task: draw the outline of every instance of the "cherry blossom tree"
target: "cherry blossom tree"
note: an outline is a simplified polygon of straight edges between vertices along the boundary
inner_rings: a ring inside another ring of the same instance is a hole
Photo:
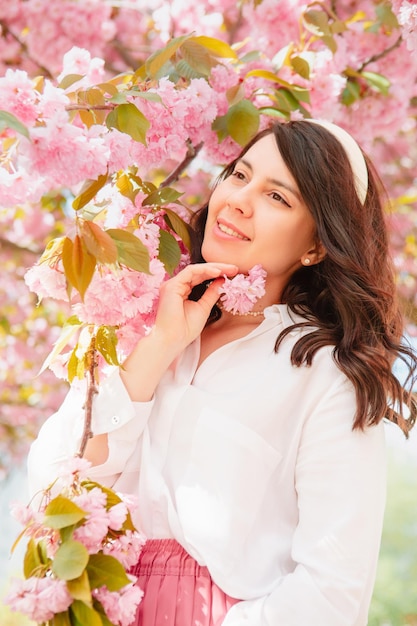
[[[106,366],[118,364],[152,323],[161,282],[188,262],[190,213],[206,200],[210,182],[219,167],[234,157],[245,142],[273,119],[325,118],[341,125],[353,134],[374,160],[392,199],[389,214],[400,296],[405,304],[410,325],[416,322],[417,190],[416,106],[417,102],[417,5],[407,0],[344,0],[307,3],[299,0],[197,0],[190,6],[180,0],[21,0],[0,2],[0,139],[3,147],[0,168],[0,235],[3,278],[1,282],[0,367],[0,470],[4,473],[27,452],[27,446],[42,421],[58,406],[68,385],[89,377],[91,390]]]

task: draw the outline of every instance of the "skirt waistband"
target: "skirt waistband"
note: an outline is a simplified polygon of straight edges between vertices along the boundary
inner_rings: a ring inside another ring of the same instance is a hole
[[[150,539],[145,542],[137,565],[132,568],[131,573],[137,576],[140,574],[148,576],[152,574],[159,575],[190,576],[199,577],[197,576],[210,577],[207,567],[201,565],[174,539]]]

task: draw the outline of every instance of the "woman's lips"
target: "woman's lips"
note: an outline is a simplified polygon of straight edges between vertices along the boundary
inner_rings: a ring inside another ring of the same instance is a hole
[[[222,233],[228,236],[239,239],[245,241],[251,241],[245,234],[238,230],[233,226],[223,221],[217,221],[216,224],[218,230]]]

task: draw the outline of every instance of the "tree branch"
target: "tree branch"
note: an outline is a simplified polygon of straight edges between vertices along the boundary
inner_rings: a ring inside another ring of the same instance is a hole
[[[379,53],[372,56],[367,60],[363,62],[363,64],[359,67],[357,71],[360,72],[364,70],[368,65],[379,60],[387,55],[395,49],[400,46],[403,40],[401,34],[394,43],[390,46],[384,50]]]
[[[173,171],[161,184],[160,187],[167,187],[172,183],[178,180],[181,174],[188,166],[191,162],[197,155],[203,146],[202,142],[195,147],[189,140],[187,141],[188,147],[187,152],[185,157],[183,160]]]
[[[9,35],[20,45],[23,52],[32,62],[36,64],[43,74],[45,76],[52,79],[53,77],[50,71],[33,58],[30,54],[27,46],[9,27],[3,20],[0,20],[0,26],[5,36]]]
[[[95,372],[97,365],[95,338],[93,335],[87,355],[88,367],[86,372],[87,390],[86,395],[84,427],[80,446],[76,455],[83,458],[88,441],[93,435],[91,426],[92,424],[92,411],[94,395],[99,392],[95,383]]]
[[[103,105],[79,104],[75,104],[67,105],[64,109],[68,111],[79,110],[86,110],[90,111],[95,110],[112,110],[118,105],[111,103],[110,103]]]
[[[24,246],[19,245],[19,244],[9,240],[3,237],[0,237],[0,252],[2,249],[6,250],[8,249],[12,251],[17,251],[35,256],[39,256],[42,253],[43,249],[37,248],[31,248]]]

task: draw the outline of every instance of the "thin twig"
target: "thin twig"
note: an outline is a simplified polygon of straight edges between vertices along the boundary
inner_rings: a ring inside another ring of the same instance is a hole
[[[39,256],[42,252],[42,249],[38,248],[30,248],[26,246],[22,246],[17,243],[7,239],[3,237],[0,237],[0,252],[2,249],[6,250],[17,251],[35,256]]]
[[[176,167],[160,185],[160,187],[167,187],[172,183],[178,180],[181,174],[188,166],[191,162],[197,155],[203,146],[202,142],[196,146],[188,142],[188,147],[186,155],[182,162]]]
[[[10,35],[21,47],[24,53],[32,62],[36,64],[43,74],[45,76],[52,79],[53,77],[51,73],[48,69],[33,58],[30,54],[27,46],[9,27],[3,20],[0,20],[0,26],[4,36]]]
[[[377,61],[383,58],[395,49],[401,44],[403,40],[401,34],[394,43],[390,46],[379,53],[372,56],[368,59],[361,65],[357,71],[360,72],[367,66],[372,63]]]
[[[68,111],[79,110],[85,110],[89,111],[98,110],[112,110],[118,105],[111,103],[103,105],[79,104],[74,104],[68,105],[64,108]]]
[[[87,356],[88,360],[88,367],[86,373],[87,387],[85,407],[84,405],[85,412],[84,427],[81,442],[77,456],[82,457],[84,456],[85,451],[88,441],[93,435],[92,428],[92,412],[94,395],[99,392],[95,383],[95,371],[97,364],[95,342],[95,337],[93,337],[91,341]]]

